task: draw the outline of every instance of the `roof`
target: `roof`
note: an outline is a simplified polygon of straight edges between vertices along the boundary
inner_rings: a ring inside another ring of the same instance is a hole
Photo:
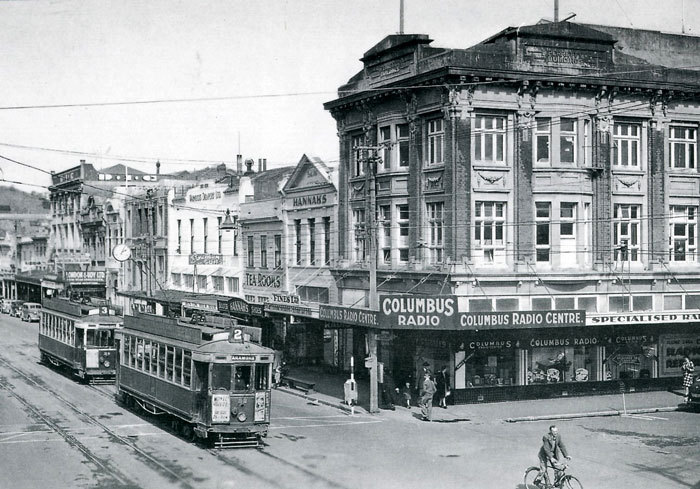
[[[611,44],[615,42],[614,36],[592,28],[585,25],[563,21],[559,22],[545,23],[515,27],[509,27],[484,40],[481,44],[488,44],[496,41],[504,37],[509,38],[516,37],[545,37],[553,39],[564,39],[572,41],[597,42],[607,44]]]
[[[127,173],[131,175],[142,175],[146,174],[145,172],[126,166],[122,164],[117,164],[110,167],[104,168],[99,170],[100,173],[121,174],[125,174]]]

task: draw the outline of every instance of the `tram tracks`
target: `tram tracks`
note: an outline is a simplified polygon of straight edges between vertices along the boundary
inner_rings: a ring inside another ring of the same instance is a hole
[[[155,470],[171,482],[176,482],[184,489],[196,489],[193,485],[189,484],[182,476],[152,455],[141,448],[134,442],[127,437],[121,435],[95,417],[88,413],[41,381],[27,374],[0,357],[0,364],[13,372],[27,382],[42,390],[61,402],[82,419],[101,430],[113,440],[132,450],[146,465]],[[62,427],[49,416],[43,413],[28,400],[15,391],[12,385],[4,379],[0,379],[0,388],[4,389],[38,419],[49,427],[70,445],[78,450],[102,472],[108,474],[122,486],[127,487],[139,487],[133,481],[107,461],[101,458],[72,434]],[[107,393],[96,388],[92,389],[105,397],[110,397]]]

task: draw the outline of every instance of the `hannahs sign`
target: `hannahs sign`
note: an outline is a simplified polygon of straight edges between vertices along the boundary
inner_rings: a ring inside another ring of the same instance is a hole
[[[293,207],[311,207],[325,205],[328,200],[327,194],[316,194],[312,195],[293,197],[292,202]]]

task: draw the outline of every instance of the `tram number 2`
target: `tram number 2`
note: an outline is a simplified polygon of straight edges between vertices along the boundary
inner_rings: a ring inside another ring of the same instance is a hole
[[[243,330],[237,328],[232,330],[229,337],[229,341],[232,342],[243,342],[244,340],[244,335]]]

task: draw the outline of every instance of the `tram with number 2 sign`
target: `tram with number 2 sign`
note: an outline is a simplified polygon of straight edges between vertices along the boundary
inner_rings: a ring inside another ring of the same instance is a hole
[[[95,303],[85,303],[73,301],[66,298],[47,298],[42,301],[38,339],[38,344],[42,363],[70,369],[73,374],[90,383],[114,383],[117,358],[115,340],[115,332],[121,327],[123,320],[117,315],[119,311],[102,301]]]
[[[187,323],[181,320],[144,313],[125,317],[123,330],[118,333],[119,360],[117,368],[117,400],[132,409],[168,417],[174,430],[187,440],[208,442],[218,448],[260,446],[268,431],[270,419],[271,386],[274,351],[251,341],[252,329],[240,327],[231,319],[228,328],[214,327],[200,323]]]

